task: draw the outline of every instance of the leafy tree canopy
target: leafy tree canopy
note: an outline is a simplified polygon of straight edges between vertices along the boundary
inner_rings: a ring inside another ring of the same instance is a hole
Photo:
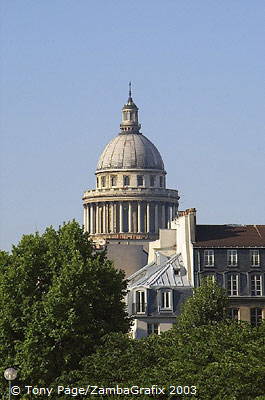
[[[248,324],[227,321],[193,328],[187,333],[183,330],[173,329],[159,336],[153,335],[137,341],[120,334],[105,337],[105,344],[97,349],[95,353],[83,360],[83,371],[79,378],[80,387],[87,382],[105,387],[112,387],[118,385],[124,387],[135,385],[142,387],[150,387],[154,384],[168,389],[172,386],[196,386],[196,396],[179,395],[171,396],[167,389],[165,395],[155,396],[159,399],[180,399],[193,398],[201,400],[247,400],[262,399],[265,391],[265,383],[264,379],[265,369],[265,324],[257,328],[253,328]],[[153,397],[148,395],[141,395],[140,399],[148,399]],[[112,398],[119,398],[117,395]]]
[[[200,287],[194,289],[194,295],[186,300],[183,306],[182,312],[177,320],[177,326],[187,330],[191,328],[209,324],[215,324],[226,319],[226,308],[228,304],[228,298],[225,290],[222,288],[214,281],[210,278],[204,278]]]
[[[167,388],[164,394],[154,397],[164,399],[178,399],[195,398],[201,400],[247,400],[262,399],[265,391],[265,323],[256,329],[246,323],[228,320],[226,316],[227,297],[222,289],[214,282],[206,280],[199,289],[195,290],[194,296],[187,300],[174,328],[160,335],[151,335],[144,339],[137,341],[121,334],[117,334],[105,337],[103,346],[97,348],[96,352],[84,359],[82,372],[79,376],[79,384],[83,386],[86,382],[105,387],[112,387],[116,385],[127,387],[134,385],[141,387],[149,387],[156,385]],[[188,396],[179,394],[171,395],[169,390],[170,386],[196,386],[196,395]],[[152,397],[148,395],[142,395],[138,398],[145,399]]]
[[[33,382],[37,385],[50,385],[67,377],[70,371],[78,370],[80,361],[93,352],[103,336],[111,332],[127,332],[129,328],[129,320],[126,315],[123,298],[126,291],[126,284],[123,273],[114,269],[110,261],[106,259],[105,253],[95,253],[87,236],[77,222],[73,221],[63,225],[57,231],[51,227],[47,229],[44,234],[24,235],[17,246],[13,247],[11,254],[0,252],[1,271],[0,278],[0,351],[2,371],[9,366],[16,366],[19,370],[19,377],[24,382]]]

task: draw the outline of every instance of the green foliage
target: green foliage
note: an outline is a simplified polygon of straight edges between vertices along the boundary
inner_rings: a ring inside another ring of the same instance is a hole
[[[177,321],[177,326],[181,327],[187,330],[191,328],[209,324],[214,324],[224,320],[226,317],[226,308],[228,304],[228,298],[224,289],[220,287],[217,283],[210,278],[205,278],[200,287],[194,289],[194,295],[191,297],[184,303],[182,311]]]
[[[90,355],[100,343],[103,336],[112,332],[127,332],[129,328],[129,321],[126,315],[123,299],[126,292],[126,284],[123,273],[114,269],[112,265],[106,258],[105,253],[96,253],[93,249],[87,235],[77,223],[73,221],[64,225],[57,231],[49,227],[43,235],[36,234],[23,236],[19,244],[13,248],[11,255],[0,252],[1,271],[0,278],[0,351],[2,371],[8,366],[16,366],[19,370],[19,376],[22,381],[47,386],[69,375],[72,370],[78,370],[80,361],[86,356]]]
[[[154,385],[167,388],[166,393],[155,397],[163,399],[178,399],[195,398],[201,400],[253,400],[265,394],[265,323],[258,328],[253,328],[247,323],[240,323],[226,319],[225,308],[227,304],[227,297],[222,289],[210,280],[206,280],[200,288],[195,290],[194,296],[185,303],[182,313],[175,328],[159,336],[153,335],[137,341],[121,334],[117,334],[105,337],[103,345],[97,348],[96,352],[84,359],[82,372],[78,375],[80,387],[87,382],[104,387],[114,387],[118,385],[124,387],[130,387],[135,384],[141,387],[150,387]],[[196,386],[197,395],[193,396],[170,395],[170,386]],[[137,398],[146,399],[153,397],[148,395],[142,395]]]
[[[80,387],[87,382],[104,387],[114,387],[118,385],[124,387],[135,385],[142,387],[150,387],[154,384],[169,389],[172,386],[196,386],[197,396],[170,396],[168,389],[164,396],[155,396],[162,399],[178,399],[195,398],[201,400],[252,400],[264,394],[265,390],[264,376],[265,372],[265,324],[258,328],[252,328],[249,324],[225,321],[217,324],[210,324],[193,328],[189,332],[185,332],[181,329],[173,329],[159,336],[153,335],[141,340],[137,341],[120,334],[112,335],[105,338],[103,346],[97,348],[96,352],[83,361],[83,370],[79,377]],[[142,395],[141,399],[147,399],[152,396]]]
[[[1,268],[0,287],[0,305],[3,312],[0,317],[0,352],[3,368],[10,366],[19,366],[19,376],[26,382],[47,386],[62,384],[82,387],[95,384],[101,387],[130,386],[149,387],[156,385],[166,388],[166,394],[154,397],[158,399],[241,400],[263,400],[265,391],[265,321],[259,328],[253,328],[249,324],[226,320],[227,298],[223,290],[211,280],[206,280],[186,303],[174,329],[159,336],[153,335],[141,340],[133,340],[126,334],[129,323],[125,315],[122,298],[126,289],[122,274],[114,270],[103,254],[96,254],[78,224],[74,222],[61,227],[58,232],[49,227],[43,236],[37,234],[23,237],[18,246],[14,248],[11,255],[0,253]],[[169,395],[170,386],[196,386],[196,396]],[[143,394],[139,396],[126,396],[147,399],[153,397]],[[114,400],[122,397],[112,396]],[[99,395],[98,399],[107,398]],[[62,400],[70,398],[66,395]]]

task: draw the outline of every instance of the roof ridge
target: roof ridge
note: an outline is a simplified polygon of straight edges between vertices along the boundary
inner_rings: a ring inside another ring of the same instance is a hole
[[[178,259],[181,254],[182,253],[179,253],[175,254],[165,261],[165,263],[160,266],[162,267],[157,270],[154,274],[149,277],[151,278],[147,280],[147,282],[150,286],[156,279],[157,281],[158,276],[163,274],[172,264],[172,263]]]

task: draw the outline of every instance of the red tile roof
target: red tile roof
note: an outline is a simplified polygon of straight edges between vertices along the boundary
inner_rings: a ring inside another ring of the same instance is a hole
[[[265,225],[196,225],[196,242],[194,243],[194,247],[265,247]]]

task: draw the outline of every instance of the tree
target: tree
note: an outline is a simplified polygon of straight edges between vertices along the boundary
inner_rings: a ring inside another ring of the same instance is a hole
[[[194,293],[192,297],[188,298],[184,304],[180,315],[177,319],[177,326],[187,329],[209,324],[215,324],[226,319],[226,310],[228,303],[228,298],[224,289],[220,287],[217,283],[210,278],[205,278],[202,282],[201,286],[194,289]]]
[[[26,382],[30,381],[37,385],[43,384],[50,385],[68,376],[71,371],[78,370],[81,359],[92,353],[99,344],[103,336],[111,332],[127,332],[130,324],[126,313],[123,298],[126,292],[126,284],[123,273],[114,269],[104,253],[95,252],[88,238],[76,221],[62,225],[57,231],[50,226],[43,235],[37,234],[23,236],[19,244],[13,248],[11,254],[1,253],[0,298],[1,313],[0,318],[0,351],[2,370],[11,365],[19,368],[19,377]]]
[[[160,335],[152,335],[146,338],[136,341],[120,334],[111,335],[104,338],[104,344],[97,348],[96,352],[84,360],[82,372],[79,383],[81,387],[87,382],[103,387],[114,387],[118,385],[122,387],[130,387],[134,385],[141,387],[150,387],[154,385],[165,388],[165,393],[154,396],[159,399],[185,399],[189,397],[201,400],[253,400],[264,394],[265,390],[264,376],[265,372],[265,323],[258,328],[253,328],[247,323],[241,323],[226,320],[215,324],[204,325],[185,331],[181,329],[173,329]],[[196,395],[189,396],[180,394],[184,387],[188,390],[196,391]],[[139,399],[149,399],[154,397],[147,394],[142,394]],[[175,396],[170,396],[170,390],[176,392]],[[118,395],[111,398],[119,399]]]
[[[188,390],[196,386],[196,395],[190,397],[202,400],[260,400],[265,391],[264,375],[265,371],[265,321],[259,328],[253,328],[249,323],[227,320],[225,309],[227,302],[227,298],[223,290],[212,281],[206,280],[201,287],[195,290],[194,296],[187,301],[183,308],[183,313],[179,318],[176,327],[160,335],[151,335],[146,338],[136,341],[121,334],[106,336],[102,345],[95,350],[97,351],[83,360],[82,367],[82,372],[79,376],[79,384],[83,385],[87,382],[105,387],[114,387],[118,385],[124,387],[135,385],[148,388],[154,385],[165,388],[165,392],[155,397],[161,399],[184,399],[190,396],[180,394],[184,387]],[[144,394],[138,398],[145,399],[152,398],[152,395]],[[173,392],[175,387],[175,396],[170,395],[170,388]],[[119,398],[119,395],[111,398]]]

